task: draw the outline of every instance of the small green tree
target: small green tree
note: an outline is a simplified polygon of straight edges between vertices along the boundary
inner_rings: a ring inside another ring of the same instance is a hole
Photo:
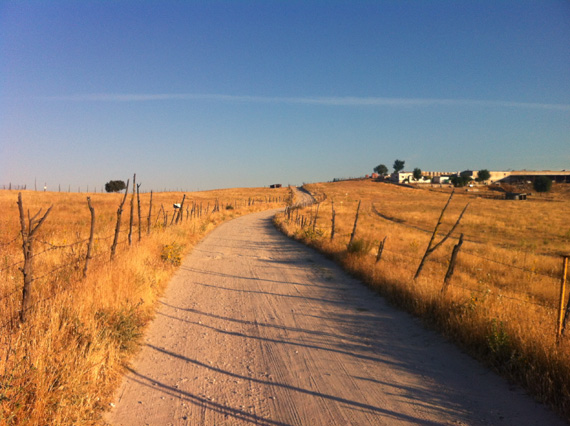
[[[477,180],[481,182],[484,182],[490,179],[491,176],[489,171],[487,169],[483,169],[478,171],[478,176]]]
[[[546,176],[538,176],[534,181],[533,186],[534,190],[541,193],[550,191],[552,187],[552,180]]]
[[[111,192],[118,192],[123,190],[127,187],[126,186],[125,182],[121,180],[111,180],[105,184],[105,191],[110,193]]]
[[[420,168],[415,168],[413,171],[413,178],[416,180],[420,180],[422,176],[422,172]]]
[[[472,179],[469,177],[465,175],[461,175],[457,176],[451,176],[450,178],[450,182],[456,187],[463,187],[467,185]]]
[[[393,168],[395,173],[397,173],[402,170],[404,169],[405,162],[406,161],[397,159],[394,161]]]
[[[373,171],[378,174],[384,176],[382,175],[386,175],[388,173],[388,169],[384,164],[380,164],[374,168]]]

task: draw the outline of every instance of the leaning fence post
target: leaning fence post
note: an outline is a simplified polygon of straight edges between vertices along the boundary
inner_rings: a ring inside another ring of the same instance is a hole
[[[150,200],[148,217],[147,234],[148,235],[150,235],[151,224],[152,206],[153,192],[151,189],[150,196]]]
[[[33,281],[33,260],[34,256],[33,251],[33,245],[35,234],[47,217],[53,206],[50,206],[42,218],[38,221],[36,221],[37,216],[41,213],[41,208],[36,215],[30,218],[28,213],[28,224],[27,229],[25,218],[21,194],[19,192],[17,202],[19,209],[22,240],[22,245],[24,257],[24,266],[19,270],[22,272],[24,279],[24,284],[22,294],[22,305],[20,313],[20,322],[24,323],[26,320],[27,313],[30,308],[31,298],[31,285]]]
[[[114,239],[112,244],[111,249],[110,259],[113,260],[115,255],[116,248],[118,241],[120,231],[121,219],[124,204],[128,195],[129,181],[128,179],[125,190],[125,194],[121,202],[117,211],[117,221],[115,231]]]
[[[566,285],[566,280],[568,269],[568,256],[563,256],[563,262],[560,293],[560,300],[558,312],[557,333],[556,332],[557,342],[559,342],[563,334],[567,320],[568,311],[568,307],[564,308]],[[570,300],[569,303],[570,306]]]
[[[93,206],[92,206],[90,197],[87,197],[87,201],[91,216],[91,220],[90,235],[88,244],[87,251],[83,273],[84,279],[87,275],[87,272],[89,263],[92,258],[92,252],[94,235],[95,219],[95,214]]]
[[[376,258],[376,263],[378,263],[381,259],[381,258],[387,237],[386,235],[383,240],[380,242]]]
[[[331,238],[330,236],[331,242],[334,238],[335,232],[335,219],[336,213],[334,207],[334,201],[332,201],[331,206],[332,210],[332,214],[331,223],[332,221],[331,228]]]
[[[141,184],[137,184],[136,186],[137,196],[137,207],[138,213],[137,211],[138,217],[138,240],[140,243],[141,239],[142,229],[141,212],[141,208],[140,195],[139,189]]]
[[[452,276],[454,272],[457,256],[460,249],[463,243],[463,232],[460,236],[458,244],[454,246],[448,269],[445,276],[443,286],[441,290],[441,294],[445,294],[446,291]]]
[[[452,192],[448,200],[441,213],[430,240],[427,248],[417,270],[413,279],[416,280],[419,276],[428,257],[440,246],[447,240],[454,231],[459,224],[463,216],[469,205],[469,202],[463,210],[455,223],[448,233],[436,244],[432,246],[440,225],[441,225],[443,218],[445,212],[455,192]]]
[[[348,245],[349,247],[353,242],[353,240],[356,233],[358,219],[359,215],[359,211],[361,204],[361,199],[358,204],[353,228]]]
[[[176,217],[176,222],[174,223],[178,224],[181,219],[183,219],[183,211],[186,194],[184,194],[183,197],[178,213]]]
[[[136,184],[136,174],[134,174],[133,179],[133,188],[130,205],[130,213],[129,226],[128,239],[129,247],[132,243],[132,231],[134,216],[134,200]]]
[[[313,232],[315,232],[316,228],[317,221],[318,217],[319,208],[320,204],[317,204],[316,212],[315,215],[313,223]]]

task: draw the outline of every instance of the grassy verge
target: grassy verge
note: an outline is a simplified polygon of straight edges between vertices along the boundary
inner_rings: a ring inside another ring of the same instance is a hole
[[[431,232],[449,195],[435,190],[419,190],[372,182],[340,182],[336,183],[307,185],[318,199],[327,199],[319,205],[318,217],[316,206],[295,210],[290,215],[280,214],[275,219],[275,223],[285,234],[311,246],[335,260],[346,270],[383,295],[394,304],[423,319],[430,326],[439,330],[473,356],[510,380],[521,385],[538,400],[549,405],[566,419],[570,421],[570,340],[567,335],[560,345],[556,344],[555,332],[561,265],[559,253],[568,249],[568,226],[564,214],[570,204],[566,188],[547,199],[538,197],[532,201],[515,203],[483,197],[485,188],[481,188],[479,194],[464,192],[456,195],[444,219],[440,235],[446,234],[467,202],[471,203],[461,224],[450,239],[431,256],[418,280],[412,279],[431,237]],[[466,241],[459,255],[455,273],[447,292],[443,296],[441,290],[451,251],[459,233],[464,233]],[[349,247],[348,243],[353,227],[358,201],[362,202],[355,239]],[[377,248],[386,236],[386,244],[381,260],[376,262]],[[335,238],[331,240],[331,225],[333,202],[335,211]]]
[[[94,254],[86,278],[82,278],[87,243],[74,243],[89,236],[90,217],[85,194],[41,193],[28,191],[22,194],[25,208],[33,215],[41,208],[54,207],[38,234],[35,243],[37,255],[34,259],[35,278],[32,284],[32,308],[25,323],[21,324],[18,317],[22,295],[22,274],[17,268],[21,267],[22,253],[16,192],[0,191],[0,263],[0,425],[76,425],[99,424],[103,411],[109,407],[113,393],[123,373],[123,366],[136,351],[145,326],[153,316],[156,303],[183,257],[205,235],[224,221],[252,212],[282,206],[288,189],[272,190],[260,188],[213,191],[187,194],[185,214],[179,223],[172,222],[172,204],[181,202],[182,194],[172,193],[155,194],[149,231],[147,218],[141,219],[141,240],[138,239],[138,222],[135,216],[132,243],[128,245],[129,203],[125,205],[119,242],[114,260],[110,261],[109,253],[121,194],[90,194],[96,215]],[[141,196],[144,215],[149,214],[150,194]]]

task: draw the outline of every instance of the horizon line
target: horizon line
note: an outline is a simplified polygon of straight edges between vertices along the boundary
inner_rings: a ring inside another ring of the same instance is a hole
[[[84,102],[145,102],[175,100],[197,100],[231,102],[254,103],[291,104],[333,106],[365,107],[370,106],[415,107],[438,106],[465,106],[522,108],[570,111],[570,104],[558,104],[508,101],[440,98],[401,98],[379,97],[356,97],[352,96],[340,97],[281,97],[238,95],[181,93],[143,94],[95,93],[81,94],[58,96],[37,97],[36,99],[45,100]]]

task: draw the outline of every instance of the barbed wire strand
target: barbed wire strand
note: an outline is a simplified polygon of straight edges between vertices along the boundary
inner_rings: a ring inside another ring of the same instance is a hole
[[[0,246],[6,246],[10,245],[20,238],[20,234],[16,236],[16,237],[11,240],[7,242],[0,242]]]
[[[530,304],[543,307],[549,309],[554,309],[556,306],[549,305],[542,303],[530,300],[525,300],[517,298],[500,293],[496,293],[489,289],[485,290],[475,289],[456,284],[451,283],[450,287],[460,288],[467,291],[471,292],[475,292],[482,293],[488,295],[493,295],[497,298],[502,298],[511,300],[526,304]],[[517,291],[509,290],[510,291],[516,292]],[[525,293],[518,293],[521,294],[527,294]]]
[[[530,269],[514,265],[512,265],[496,260],[487,258],[483,256],[467,251],[463,251],[459,254],[464,254],[482,259],[486,261],[504,266],[513,269],[519,270],[533,274],[541,275],[546,277],[554,279],[558,279],[560,277],[555,276],[545,273],[537,271],[534,271]]]

